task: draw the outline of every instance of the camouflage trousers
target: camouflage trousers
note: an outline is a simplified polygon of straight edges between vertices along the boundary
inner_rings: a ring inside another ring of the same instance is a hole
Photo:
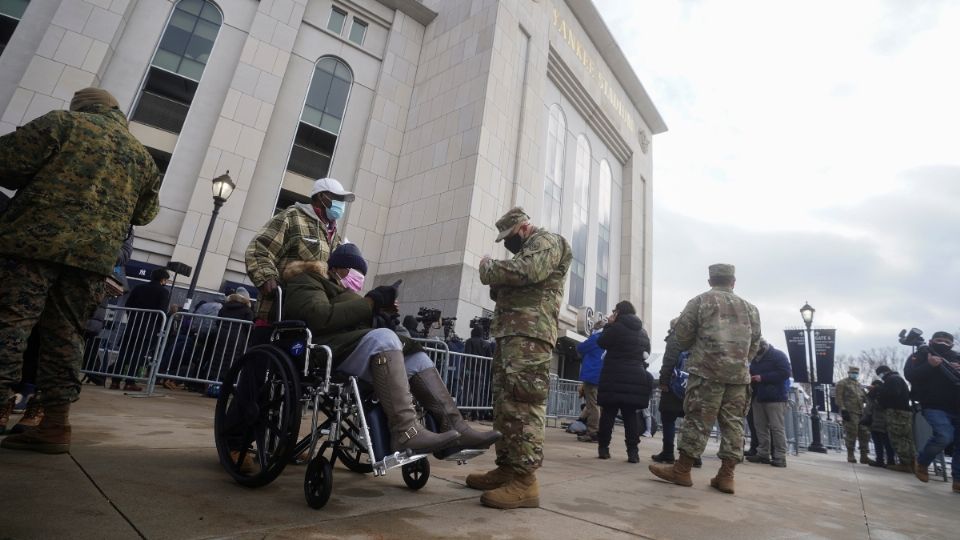
[[[750,384],[726,384],[710,380],[690,373],[684,400],[684,420],[680,433],[678,447],[680,451],[692,458],[698,458],[702,455],[715,422],[719,424],[721,438],[718,456],[722,459],[730,459],[743,460],[743,448],[744,421],[750,402]]]
[[[497,338],[497,347],[493,359],[493,427],[502,433],[502,437],[496,444],[496,462],[498,466],[508,467],[521,474],[532,473],[542,465],[544,432],[549,379],[549,366],[554,346],[547,342],[519,336]]]
[[[885,411],[887,427],[887,432],[890,439],[891,443],[902,463],[909,464],[913,463],[917,456],[917,451],[913,431],[913,413],[910,411],[887,409]]]
[[[80,390],[79,372],[84,348],[84,326],[104,296],[104,276],[54,263],[0,256],[0,334],[0,400],[6,401],[11,394],[11,387],[19,382],[27,340],[36,325],[39,333],[39,356],[37,378],[38,402],[47,405],[56,405],[77,401]]]
[[[859,440],[860,450],[867,453],[869,448],[870,435],[869,428],[860,424],[863,415],[848,411],[850,421],[844,420],[843,425],[846,448],[850,451],[854,451],[856,442]]]

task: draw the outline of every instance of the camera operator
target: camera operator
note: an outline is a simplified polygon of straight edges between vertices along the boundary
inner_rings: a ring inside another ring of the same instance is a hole
[[[938,454],[952,442],[954,447],[952,463],[953,491],[960,493],[960,389],[957,385],[956,374],[960,369],[960,356],[952,350],[954,343],[953,336],[947,332],[939,331],[934,333],[928,345],[919,347],[906,363],[904,373],[913,388],[911,397],[920,403],[923,415],[933,430],[933,434],[923,446],[917,458],[916,476],[922,481],[928,481],[928,468]]]

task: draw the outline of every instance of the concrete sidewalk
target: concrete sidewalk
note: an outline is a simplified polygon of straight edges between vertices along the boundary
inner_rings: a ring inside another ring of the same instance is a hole
[[[72,414],[74,441],[70,455],[55,456],[0,450],[0,481],[6,500],[0,508],[0,539],[133,538],[437,538],[478,539],[759,538],[836,538],[841,539],[957,538],[959,494],[952,494],[950,484],[934,480],[924,485],[910,475],[847,463],[841,454],[788,456],[788,469],[746,463],[737,468],[737,495],[722,495],[707,485],[720,464],[709,447],[701,470],[694,469],[694,488],[684,488],[656,481],[647,470],[650,454],[659,452],[659,439],[643,439],[639,466],[626,463],[621,433],[616,433],[610,461],[597,460],[595,447],[557,429],[547,429],[546,462],[540,473],[541,509],[497,511],[480,506],[479,493],[464,486],[466,473],[493,468],[490,452],[465,466],[432,460],[432,479],[419,493],[406,489],[398,470],[380,478],[352,473],[338,464],[331,501],[321,510],[310,510],[303,498],[303,466],[290,466],[273,484],[254,490],[235,485],[220,468],[212,440],[213,400],[177,391],[165,397],[139,399],[88,385]]]

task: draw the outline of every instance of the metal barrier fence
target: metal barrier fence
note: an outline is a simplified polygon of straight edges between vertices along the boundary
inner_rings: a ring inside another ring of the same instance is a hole
[[[581,409],[580,406],[579,388],[581,384],[579,380],[562,379],[554,374],[550,374],[549,381],[548,396],[546,414],[547,420],[553,420],[558,423],[562,418],[579,418]]]
[[[492,369],[493,365],[493,358],[457,352],[450,352],[447,366],[445,382],[459,409],[475,411],[492,411],[493,407]]]
[[[160,361],[154,364],[154,371],[149,392],[158,379],[198,384],[219,384],[235,359],[243,355],[247,348],[253,327],[253,322],[236,319],[229,319],[186,312],[178,312],[171,317],[162,342],[158,348]]]
[[[167,321],[166,314],[160,311],[112,306],[108,306],[104,327],[98,335],[86,338],[81,367],[81,372],[96,378],[111,378],[118,383],[121,378],[129,385],[134,382],[147,382],[151,380],[153,362],[156,357],[158,344],[162,343]]]

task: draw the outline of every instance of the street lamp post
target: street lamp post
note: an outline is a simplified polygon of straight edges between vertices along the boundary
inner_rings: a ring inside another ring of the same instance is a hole
[[[220,209],[230,196],[236,187],[229,175],[229,171],[226,173],[213,179],[212,183],[212,187],[214,207],[208,226],[191,280],[184,305],[186,310],[190,308],[204,260],[215,222]]]
[[[812,325],[815,309],[806,302],[800,311],[807,331],[807,350],[809,365],[809,378],[811,386],[811,396],[813,400],[810,413],[812,436],[812,442],[808,447],[808,451],[822,453],[826,453],[826,448],[822,445],[820,419],[816,406],[815,391],[815,369],[814,352],[812,344]]]

